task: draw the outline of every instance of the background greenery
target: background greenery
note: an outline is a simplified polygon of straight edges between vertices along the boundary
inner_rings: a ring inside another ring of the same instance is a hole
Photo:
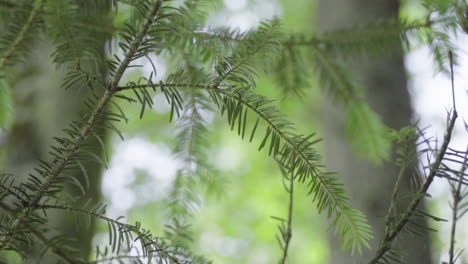
[[[216,263],[275,263],[280,257],[280,252],[275,236],[278,222],[270,216],[284,217],[287,210],[287,194],[284,190],[283,179],[273,159],[267,158],[264,152],[257,152],[258,144],[246,144],[233,132],[216,111],[214,115],[204,112],[204,117],[210,121],[208,162],[218,172],[208,188],[200,190],[201,207],[195,207],[193,216],[194,250],[210,257]],[[174,125],[167,122],[169,118],[168,108],[162,97],[155,96],[155,109],[139,119],[140,107],[132,104],[121,104],[130,122],[119,127],[125,138],[123,142],[115,135],[109,141],[110,164],[104,175],[102,188],[104,198],[109,204],[109,215],[115,217],[125,215],[129,222],[139,221],[157,234],[162,232],[161,223],[169,221],[171,212],[166,205],[165,194],[170,187],[170,182],[175,178],[178,161],[170,152],[176,142]],[[244,30],[257,25],[258,21],[273,15],[279,15],[287,33],[313,33],[315,25],[316,2],[307,0],[287,1],[252,1],[238,10],[228,9],[222,1],[214,1],[206,8],[211,15],[208,21],[214,25],[239,22]],[[329,260],[330,250],[327,239],[328,229],[323,216],[318,216],[314,207],[306,196],[307,190],[299,185],[296,194],[294,230],[289,263],[325,263]],[[316,130],[321,137],[327,138],[321,131],[320,105],[322,101],[320,88],[314,76],[308,77],[310,88],[300,98],[288,99],[273,77],[261,76],[257,83],[256,92],[275,99],[281,111],[287,114],[288,119],[296,124],[300,134]],[[0,113],[1,126],[8,128],[14,120],[22,117],[15,109],[9,89],[0,89],[0,104],[14,107]],[[407,1],[401,11],[402,16],[412,20],[425,16],[417,1]],[[162,57],[157,57],[159,73],[158,78],[163,78],[163,73],[173,70],[171,63]],[[107,225],[100,224],[93,243],[98,244],[107,240]],[[125,76],[127,80],[137,80],[148,73],[140,69]],[[117,25],[130,15],[123,8],[116,17]],[[44,49],[39,49],[30,56],[35,60],[46,59],[37,53],[44,53]],[[58,86],[60,81],[49,78],[44,86]],[[439,0],[435,2],[442,10],[450,1]],[[41,63],[41,67],[47,67],[49,76],[54,75],[51,65]],[[49,135],[50,131],[41,131],[42,134]],[[10,263],[15,262],[10,255]],[[38,104],[39,111],[44,107]],[[0,145],[3,136],[0,132]],[[3,150],[2,156],[8,155]],[[45,109],[44,115],[49,115]]]

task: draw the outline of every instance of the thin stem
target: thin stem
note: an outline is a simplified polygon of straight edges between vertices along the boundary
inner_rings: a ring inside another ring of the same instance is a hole
[[[294,181],[294,176],[295,175],[290,175],[290,183],[288,193],[289,191],[289,202],[288,211],[287,228],[286,233],[284,238],[285,242],[285,244],[283,250],[283,255],[281,259],[280,264],[285,264],[287,260],[289,245],[290,247],[290,243],[292,236],[292,225],[293,205],[293,201]],[[294,173],[294,169],[290,171],[292,171],[292,174]]]
[[[148,18],[130,45],[124,59],[113,77],[109,87],[99,101],[81,131],[79,135],[76,136],[68,150],[61,159],[56,159],[50,163],[53,167],[48,174],[46,180],[38,189],[37,194],[25,208],[20,212],[18,217],[11,225],[8,232],[4,235],[0,241],[0,250],[5,249],[12,240],[20,233],[19,229],[23,226],[27,219],[35,209],[39,201],[43,198],[58,176],[66,167],[69,161],[73,160],[75,154],[84,142],[93,131],[101,116],[107,104],[116,91],[118,84],[133,58],[154,20],[154,17],[160,9],[163,0],[157,0],[148,14]]]
[[[450,241],[449,256],[449,264],[454,264],[456,259],[455,252],[455,243],[456,243],[455,239],[456,229],[458,218],[458,211],[459,203],[460,203],[462,199],[461,190],[463,184],[464,172],[466,171],[468,164],[468,148],[467,151],[465,155],[464,162],[460,171],[459,180],[455,190],[452,191],[453,197],[452,221]]]
[[[387,219],[386,226],[384,234],[384,237],[387,237],[391,227],[391,216],[392,212],[395,208],[396,199],[397,197],[397,193],[399,185],[400,182],[403,177],[405,170],[405,166],[402,166],[401,168],[394,186],[391,198],[390,203],[386,217]]]
[[[454,112],[456,112],[455,92],[454,82],[454,78],[453,61],[453,55],[452,51],[449,51],[449,58],[451,74],[451,81],[452,97],[452,101]]]
[[[180,83],[176,84],[163,84],[164,87],[169,87],[174,88],[178,87],[183,88],[187,88],[191,87],[203,89],[215,89],[223,87],[221,86],[216,86],[215,84],[205,85],[199,85],[184,83]],[[157,88],[161,88],[160,84],[156,84],[148,85],[150,84],[146,84],[144,85],[140,85],[120,86],[116,87],[115,91],[116,93],[128,90],[138,89]]]
[[[0,60],[0,70],[2,70],[6,64],[8,60],[10,60],[14,54],[17,49],[26,37],[26,36],[28,32],[31,28],[42,10],[45,2],[45,0],[41,0],[37,3],[36,3],[31,11],[29,16],[25,23],[12,43],[5,53],[1,55]],[[2,1],[2,4],[6,4],[9,2]]]

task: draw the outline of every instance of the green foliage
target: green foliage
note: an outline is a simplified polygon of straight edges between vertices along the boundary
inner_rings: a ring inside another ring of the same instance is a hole
[[[76,1],[72,1],[50,0],[52,1],[46,1],[44,21],[47,27],[47,33],[54,42],[56,49],[52,54],[54,63],[60,66],[66,63],[70,63],[75,69],[80,69],[82,60],[89,60],[97,62],[96,59],[100,57],[99,52],[104,48],[100,46],[104,39],[110,38],[108,33],[99,31],[99,26],[111,23],[110,17],[100,10],[107,10],[106,6],[108,1],[98,1],[94,3],[84,3],[80,4]]]
[[[391,142],[388,136],[388,129],[382,122],[377,114],[370,109],[369,105],[361,101],[350,102],[351,105],[348,108],[346,120],[346,131],[349,136],[351,143],[354,144],[355,149],[360,150],[360,154],[368,158],[377,164],[389,158],[391,151]]]
[[[314,135],[305,136],[295,134],[292,124],[284,119],[278,110],[270,105],[270,101],[265,98],[245,89],[231,89],[226,90],[212,90],[211,95],[216,104],[220,107],[222,114],[225,110],[231,129],[237,128],[238,134],[243,138],[247,134],[252,142],[258,128],[260,118],[268,125],[258,150],[265,148],[271,156],[275,156],[289,174],[294,176],[299,182],[306,183],[319,212],[327,211],[327,216],[335,218],[333,224],[342,240],[344,250],[350,249],[362,252],[362,246],[368,246],[366,241],[371,238],[370,226],[366,224],[365,217],[358,211],[351,208],[343,187],[332,174],[322,172],[321,158],[312,146],[320,140],[313,139]],[[248,110],[252,111],[259,117],[249,133],[246,127]]]
[[[431,50],[434,61],[437,66],[436,72],[449,72],[449,51],[455,52],[454,60],[456,64],[456,49],[449,34],[456,35],[458,30],[466,23],[463,11],[465,6],[462,2],[453,1],[450,5],[447,1],[426,1],[427,19],[423,21],[410,21],[394,18],[387,21],[378,21],[365,25],[359,25],[314,36],[295,34],[286,38],[282,43],[284,47],[276,70],[278,73],[275,77],[287,93],[302,95],[304,90],[313,87],[306,76],[310,76],[310,68],[313,68],[319,79],[320,85],[335,101],[343,106],[348,116],[346,120],[346,130],[350,140],[357,152],[378,164],[390,157],[390,142],[387,136],[387,129],[378,116],[367,104],[365,98],[365,90],[362,84],[356,82],[350,69],[343,62],[343,58],[357,59],[363,56],[369,57],[407,50],[426,44]],[[437,14],[444,15],[437,18]]]
[[[13,101],[11,93],[11,90],[6,80],[4,79],[0,79],[0,129],[5,129],[9,128],[12,123],[13,115],[13,111],[12,107]]]
[[[344,250],[361,253],[373,235],[364,215],[352,207],[338,175],[326,171],[317,149],[318,138],[314,134],[304,135],[273,105],[274,101],[255,92],[257,78],[263,74],[273,74],[286,93],[304,94],[304,89],[310,88],[310,69],[317,75],[320,85],[347,114],[346,132],[355,148],[377,163],[389,158],[391,145],[386,126],[366,103],[364,90],[354,79],[352,74],[342,61],[343,57],[378,53],[389,49],[409,49],[414,37],[422,43],[430,45],[441,70],[447,69],[447,51],[454,50],[447,33],[459,27],[458,5],[433,10],[448,16],[440,20],[416,24],[393,20],[317,36],[289,36],[281,30],[280,20],[276,18],[262,22],[256,29],[246,32],[228,28],[207,29],[204,25],[207,15],[201,11],[204,1],[187,1],[179,6],[163,0],[77,2],[72,1],[50,0],[13,8],[15,13],[2,38],[0,49],[2,64],[11,66],[25,56],[37,31],[44,30],[54,45],[53,62],[67,73],[62,88],[91,89],[92,95],[82,99],[88,110],[78,121],[70,121],[63,137],[54,137],[56,143],[51,147],[49,160],[40,162],[24,182],[17,183],[9,173],[0,174],[0,205],[4,211],[0,216],[0,250],[13,250],[26,258],[28,250],[37,246],[46,248],[65,263],[96,263],[116,260],[126,263],[204,263],[211,262],[192,250],[193,244],[189,223],[201,205],[201,194],[204,190],[224,188],[208,160],[207,154],[209,126],[202,114],[218,110],[227,120],[228,126],[246,141],[259,141],[258,150],[263,150],[278,161],[285,180],[290,181],[290,206],[287,225],[281,224],[283,264],[287,258],[292,225],[293,184],[304,184],[319,213],[325,213]],[[138,222],[129,225],[121,217],[113,219],[106,216],[106,205],[91,206],[86,197],[90,176],[83,164],[90,161],[106,165],[106,160],[96,154],[96,147],[89,143],[94,137],[105,152],[107,146],[98,131],[103,128],[114,131],[123,138],[117,124],[127,122],[126,110],[119,106],[120,102],[136,103],[140,108],[140,119],[154,104],[153,93],[162,93],[170,106],[169,120],[175,122],[176,132],[173,153],[182,164],[164,201],[169,222],[160,236],[155,235]],[[91,262],[79,253],[69,237],[54,233],[54,228],[49,226],[48,210],[59,210],[86,217],[85,224],[77,221],[77,230],[88,228],[92,218],[108,225],[109,245],[97,248],[95,259]],[[152,74],[128,82],[123,76],[141,60],[148,60],[153,67]],[[153,81],[159,72],[150,57],[161,54],[173,62],[172,71],[163,81]],[[102,11],[110,7],[118,11],[126,7],[129,16],[122,25],[115,26],[117,20],[125,16]],[[106,65],[99,63],[105,40],[110,43]],[[1,85],[0,104],[6,105],[8,90]],[[66,188],[80,190],[78,197],[68,197],[63,193]],[[8,119],[3,110],[0,114],[0,124],[6,126]],[[411,214],[394,221],[410,221]],[[2,75],[0,81],[6,84],[6,76]],[[421,198],[424,190],[416,194]],[[107,72],[99,71],[106,66]],[[400,156],[397,163],[405,159]]]
[[[0,36],[0,74],[4,75],[3,70],[6,66],[13,65],[21,60],[22,56],[29,50],[37,32],[40,28],[40,24],[37,20],[40,13],[43,7],[44,1],[37,1],[37,3],[32,3],[24,1],[19,1],[15,9],[9,17],[5,31],[7,33]]]

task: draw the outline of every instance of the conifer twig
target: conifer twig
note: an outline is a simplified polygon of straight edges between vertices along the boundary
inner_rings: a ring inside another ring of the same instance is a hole
[[[452,221],[450,241],[449,254],[449,264],[454,264],[456,260],[455,251],[455,245],[456,243],[455,238],[457,223],[458,219],[459,221],[458,214],[459,204],[462,200],[461,189],[463,184],[464,172],[466,171],[468,164],[468,148],[467,150],[462,167],[459,174],[459,179],[457,183],[456,189],[452,188],[453,201],[452,210]]]
[[[294,38],[287,40],[282,41],[281,44],[286,47],[295,47],[299,46],[308,47],[306,46],[313,47],[320,47],[324,45],[331,45],[350,40],[347,38],[339,38],[327,39],[327,35],[323,36],[312,36],[307,39],[294,40]],[[405,24],[399,21],[396,24],[396,26],[399,27],[398,33],[406,33],[412,30],[429,28],[435,24],[441,23],[447,20],[447,18],[438,18],[440,19],[429,20],[429,19],[422,23]],[[366,29],[366,26],[370,25],[358,25],[359,28]],[[340,30],[344,30],[348,31],[350,28],[344,28]],[[373,36],[367,37],[371,41]],[[375,24],[370,24],[371,26],[375,26]],[[335,31],[330,33],[336,33]]]
[[[118,221],[112,218],[110,218],[102,214],[96,213],[97,212],[88,211],[83,209],[75,208],[67,206],[60,205],[40,204],[36,205],[36,209],[55,209],[73,212],[95,217],[105,221],[108,222],[121,226],[131,226],[131,225]]]
[[[391,198],[389,207],[387,213],[386,218],[386,225],[384,233],[384,237],[387,237],[389,230],[390,232],[391,226],[391,218],[392,212],[395,208],[395,204],[397,199],[397,195],[398,187],[400,182],[403,177],[405,171],[405,167],[401,167],[396,181],[394,186]]]
[[[285,264],[287,260],[290,243],[292,236],[292,216],[293,212],[294,186],[294,168],[290,170],[292,172],[290,176],[289,177],[290,184],[289,185],[289,190],[287,190],[289,194],[288,216],[287,221],[287,227],[285,234],[283,234],[283,236],[285,244],[283,250],[283,254],[281,259],[280,264]]]
[[[35,22],[38,16],[41,12],[43,8],[45,1],[46,0],[41,0],[37,3],[36,3],[31,11],[29,16],[25,23],[12,43],[5,53],[1,55],[0,60],[0,70],[2,70],[6,64],[8,60],[10,60],[13,55],[18,47],[25,38],[28,32],[31,28]],[[8,2],[3,2],[6,3]]]
[[[164,83],[162,87],[166,87],[177,88],[175,87],[184,88],[191,88],[189,87],[204,89],[215,89],[220,88],[225,86],[220,85],[216,86],[215,84],[206,84],[200,85],[201,84],[180,83],[176,83],[172,84],[168,83]],[[161,84],[144,84],[142,85],[138,85],[120,86],[116,87],[115,91],[116,93],[128,90],[139,89],[157,88],[161,88]]]
[[[33,230],[32,233],[36,239],[40,240],[52,253],[64,261],[68,264],[80,264],[68,257],[67,254],[62,251],[62,250],[51,243],[48,240],[45,236],[36,230]],[[0,201],[0,208],[2,208],[5,212],[11,216],[15,217],[14,210],[4,203]]]
[[[456,120],[458,116],[456,109],[454,91],[453,62],[453,56],[451,52],[449,52],[451,71],[451,87],[453,97],[452,98],[453,109],[450,116],[449,115],[448,125],[445,133],[443,142],[435,160],[430,167],[429,174],[415,197],[401,218],[387,234],[383,239],[379,248],[373,257],[369,262],[369,264],[375,264],[391,249],[391,245],[394,240],[404,228],[417,209],[419,204],[424,197],[437,174],[448,148],[448,146],[451,141],[452,134]]]
[[[124,228],[123,227],[136,233],[140,236],[143,234],[137,229],[139,228],[134,225],[122,222],[106,216],[104,214],[100,214],[95,212],[89,211],[83,209],[75,208],[67,206],[59,205],[40,204],[35,208],[40,209],[55,209],[73,212],[78,213],[85,215],[94,217],[102,220],[116,225],[120,227],[120,228]],[[178,259],[167,252],[166,252],[168,257],[175,263],[179,263]],[[158,245],[156,241],[150,241],[159,247],[161,247],[162,246]],[[111,260],[113,259],[108,259]]]
[[[133,39],[123,60],[113,77],[108,88],[97,104],[81,131],[72,142],[73,142],[62,157],[51,162],[52,168],[45,182],[39,187],[35,196],[28,204],[18,215],[17,219],[13,222],[8,231],[0,240],[0,250],[5,249],[14,238],[20,233],[19,229],[23,226],[26,220],[36,208],[36,206],[44,196],[52,185],[57,176],[65,169],[69,161],[73,160],[75,154],[84,142],[93,131],[95,126],[100,119],[101,115],[117,88],[118,84],[129,65],[150,28],[155,16],[161,7],[162,0],[157,0],[149,12],[148,17],[142,27],[138,32],[135,38]]]
[[[39,232],[35,230],[33,230],[32,233],[35,237],[43,243],[49,250],[51,252],[62,260],[66,262],[64,263],[71,264],[81,264],[81,262],[78,262],[72,259],[65,253],[59,248],[50,243],[44,235]]]

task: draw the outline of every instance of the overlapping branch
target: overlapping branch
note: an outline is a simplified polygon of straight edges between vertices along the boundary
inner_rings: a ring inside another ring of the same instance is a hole
[[[51,252],[66,263],[69,264],[81,264],[71,258],[70,258],[69,254],[68,254],[64,252],[58,247],[57,247],[46,238],[43,234],[36,230],[32,230],[32,235],[44,245],[47,247],[50,252]],[[9,207],[9,206],[2,202],[0,202],[0,208],[1,208],[11,217],[15,217],[15,213],[14,210]]]
[[[416,212],[419,205],[425,196],[430,186],[438,174],[443,161],[448,149],[448,146],[451,141],[452,134],[458,114],[456,108],[454,86],[453,68],[452,53],[449,54],[450,59],[451,71],[452,96],[453,109],[449,118],[443,141],[441,146],[437,153],[435,161],[430,166],[430,170],[424,182],[416,194],[415,198],[411,202],[406,210],[398,221],[394,223],[392,228],[386,228],[384,237],[379,248],[370,261],[369,264],[379,263],[380,259],[388,252],[391,250],[393,241],[404,229],[406,225],[411,219]]]
[[[91,135],[103,112],[106,106],[117,89],[118,84],[127,68],[137,52],[139,47],[150,28],[153,21],[162,4],[162,0],[157,0],[149,11],[147,18],[141,29],[132,41],[124,58],[119,67],[116,71],[110,83],[108,88],[100,99],[93,111],[78,135],[73,139],[64,156],[49,163],[51,166],[49,173],[45,175],[46,179],[34,194],[32,199],[20,213],[11,225],[8,232],[0,239],[0,250],[4,249],[9,246],[10,242],[17,236],[21,228],[35,209],[37,205],[45,195],[60,173],[65,169],[69,162],[73,160],[75,154],[87,138]]]
[[[2,70],[15,54],[24,41],[27,35],[36,22],[45,4],[45,0],[40,0],[35,3],[27,19],[20,29],[17,33],[16,38],[11,42],[9,46],[6,50],[0,57],[0,70]],[[15,7],[15,5],[6,1],[1,2],[8,7]]]

